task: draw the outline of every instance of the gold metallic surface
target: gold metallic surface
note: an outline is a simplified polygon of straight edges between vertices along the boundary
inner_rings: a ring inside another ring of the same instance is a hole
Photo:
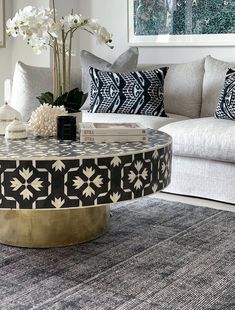
[[[89,241],[97,238],[102,235],[107,231],[109,226],[110,210],[110,206],[98,206],[96,207],[81,208],[62,210],[0,210],[0,243],[14,246],[32,248],[40,248],[61,247],[73,245]]]

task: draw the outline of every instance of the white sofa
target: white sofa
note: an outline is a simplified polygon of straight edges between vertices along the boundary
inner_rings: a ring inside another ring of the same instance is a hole
[[[225,62],[219,61],[209,56],[204,59],[187,64],[179,64],[169,65],[169,69],[165,83],[165,105],[168,118],[164,118],[152,116],[135,115],[115,114],[91,113],[85,110],[83,112],[83,121],[90,122],[140,122],[145,126],[150,128],[159,129],[168,133],[173,137],[173,156],[172,181],[170,185],[165,191],[176,194],[200,197],[235,204],[235,121],[227,120],[219,120],[214,118],[214,114],[224,81],[227,69],[233,65]],[[160,66],[158,65],[140,66],[140,69]],[[13,105],[20,110],[20,106]]]
[[[83,120],[95,122],[114,122],[136,121],[141,123],[145,126],[152,128],[159,129],[170,134],[173,138],[173,156],[172,179],[171,184],[165,191],[171,193],[183,195],[200,197],[235,204],[235,121],[214,119],[214,115],[227,70],[231,64],[217,60],[209,56],[204,60],[198,61],[190,64],[170,65],[170,70],[166,79],[165,92],[166,110],[169,117],[165,118],[137,115],[127,115],[115,114],[111,115],[103,114],[93,114],[83,111]],[[153,66],[144,66],[144,68],[155,67]]]

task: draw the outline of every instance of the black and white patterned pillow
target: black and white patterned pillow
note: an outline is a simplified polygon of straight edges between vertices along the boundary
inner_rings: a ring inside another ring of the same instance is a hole
[[[224,87],[222,90],[220,98],[219,103],[216,110],[215,117],[221,119],[226,119],[235,120],[235,70],[230,68],[227,72],[226,75]]]
[[[102,71],[94,68],[90,68],[91,81],[90,100],[90,112],[97,113],[110,113],[133,114],[137,114],[168,117],[167,116],[164,109],[164,81],[168,68],[163,68],[146,71],[131,72],[125,73],[117,73]]]

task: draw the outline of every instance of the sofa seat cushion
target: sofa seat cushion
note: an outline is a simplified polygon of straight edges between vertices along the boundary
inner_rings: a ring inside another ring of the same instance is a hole
[[[125,114],[103,113],[90,113],[86,110],[82,110],[83,116],[83,122],[100,122],[109,123],[116,122],[120,123],[125,122],[135,122],[139,123],[148,128],[158,129],[163,126],[173,122],[181,121],[189,118],[186,118],[188,117],[172,114],[168,114],[169,117],[146,116],[144,115]]]
[[[160,130],[165,132],[172,136],[173,140],[173,154],[177,156],[200,158],[214,160],[231,162],[235,162],[235,122],[230,120],[216,119],[210,117],[208,118],[202,118],[182,121],[177,123],[167,125],[161,128]]]

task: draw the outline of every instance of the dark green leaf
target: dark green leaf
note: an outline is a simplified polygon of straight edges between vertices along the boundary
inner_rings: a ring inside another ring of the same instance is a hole
[[[88,95],[83,93],[83,92],[78,89],[80,88],[75,88],[68,93],[66,105],[66,109],[71,110],[73,111],[71,112],[79,112],[81,108],[85,102],[87,98]]]
[[[42,93],[41,96],[37,97],[37,98],[42,105],[44,103],[53,104],[53,94],[50,92],[45,92],[47,93]]]
[[[46,103],[50,104],[54,106],[60,106],[64,105],[66,109],[69,113],[74,113],[79,112],[81,108],[85,102],[89,94],[85,94],[77,88],[76,88],[58,97],[54,102],[53,99],[53,95],[51,92],[47,92],[40,95],[42,96],[37,97],[41,104]]]
[[[66,93],[56,99],[54,103],[52,104],[55,106],[60,106],[64,105],[67,100],[66,101],[68,93]]]

